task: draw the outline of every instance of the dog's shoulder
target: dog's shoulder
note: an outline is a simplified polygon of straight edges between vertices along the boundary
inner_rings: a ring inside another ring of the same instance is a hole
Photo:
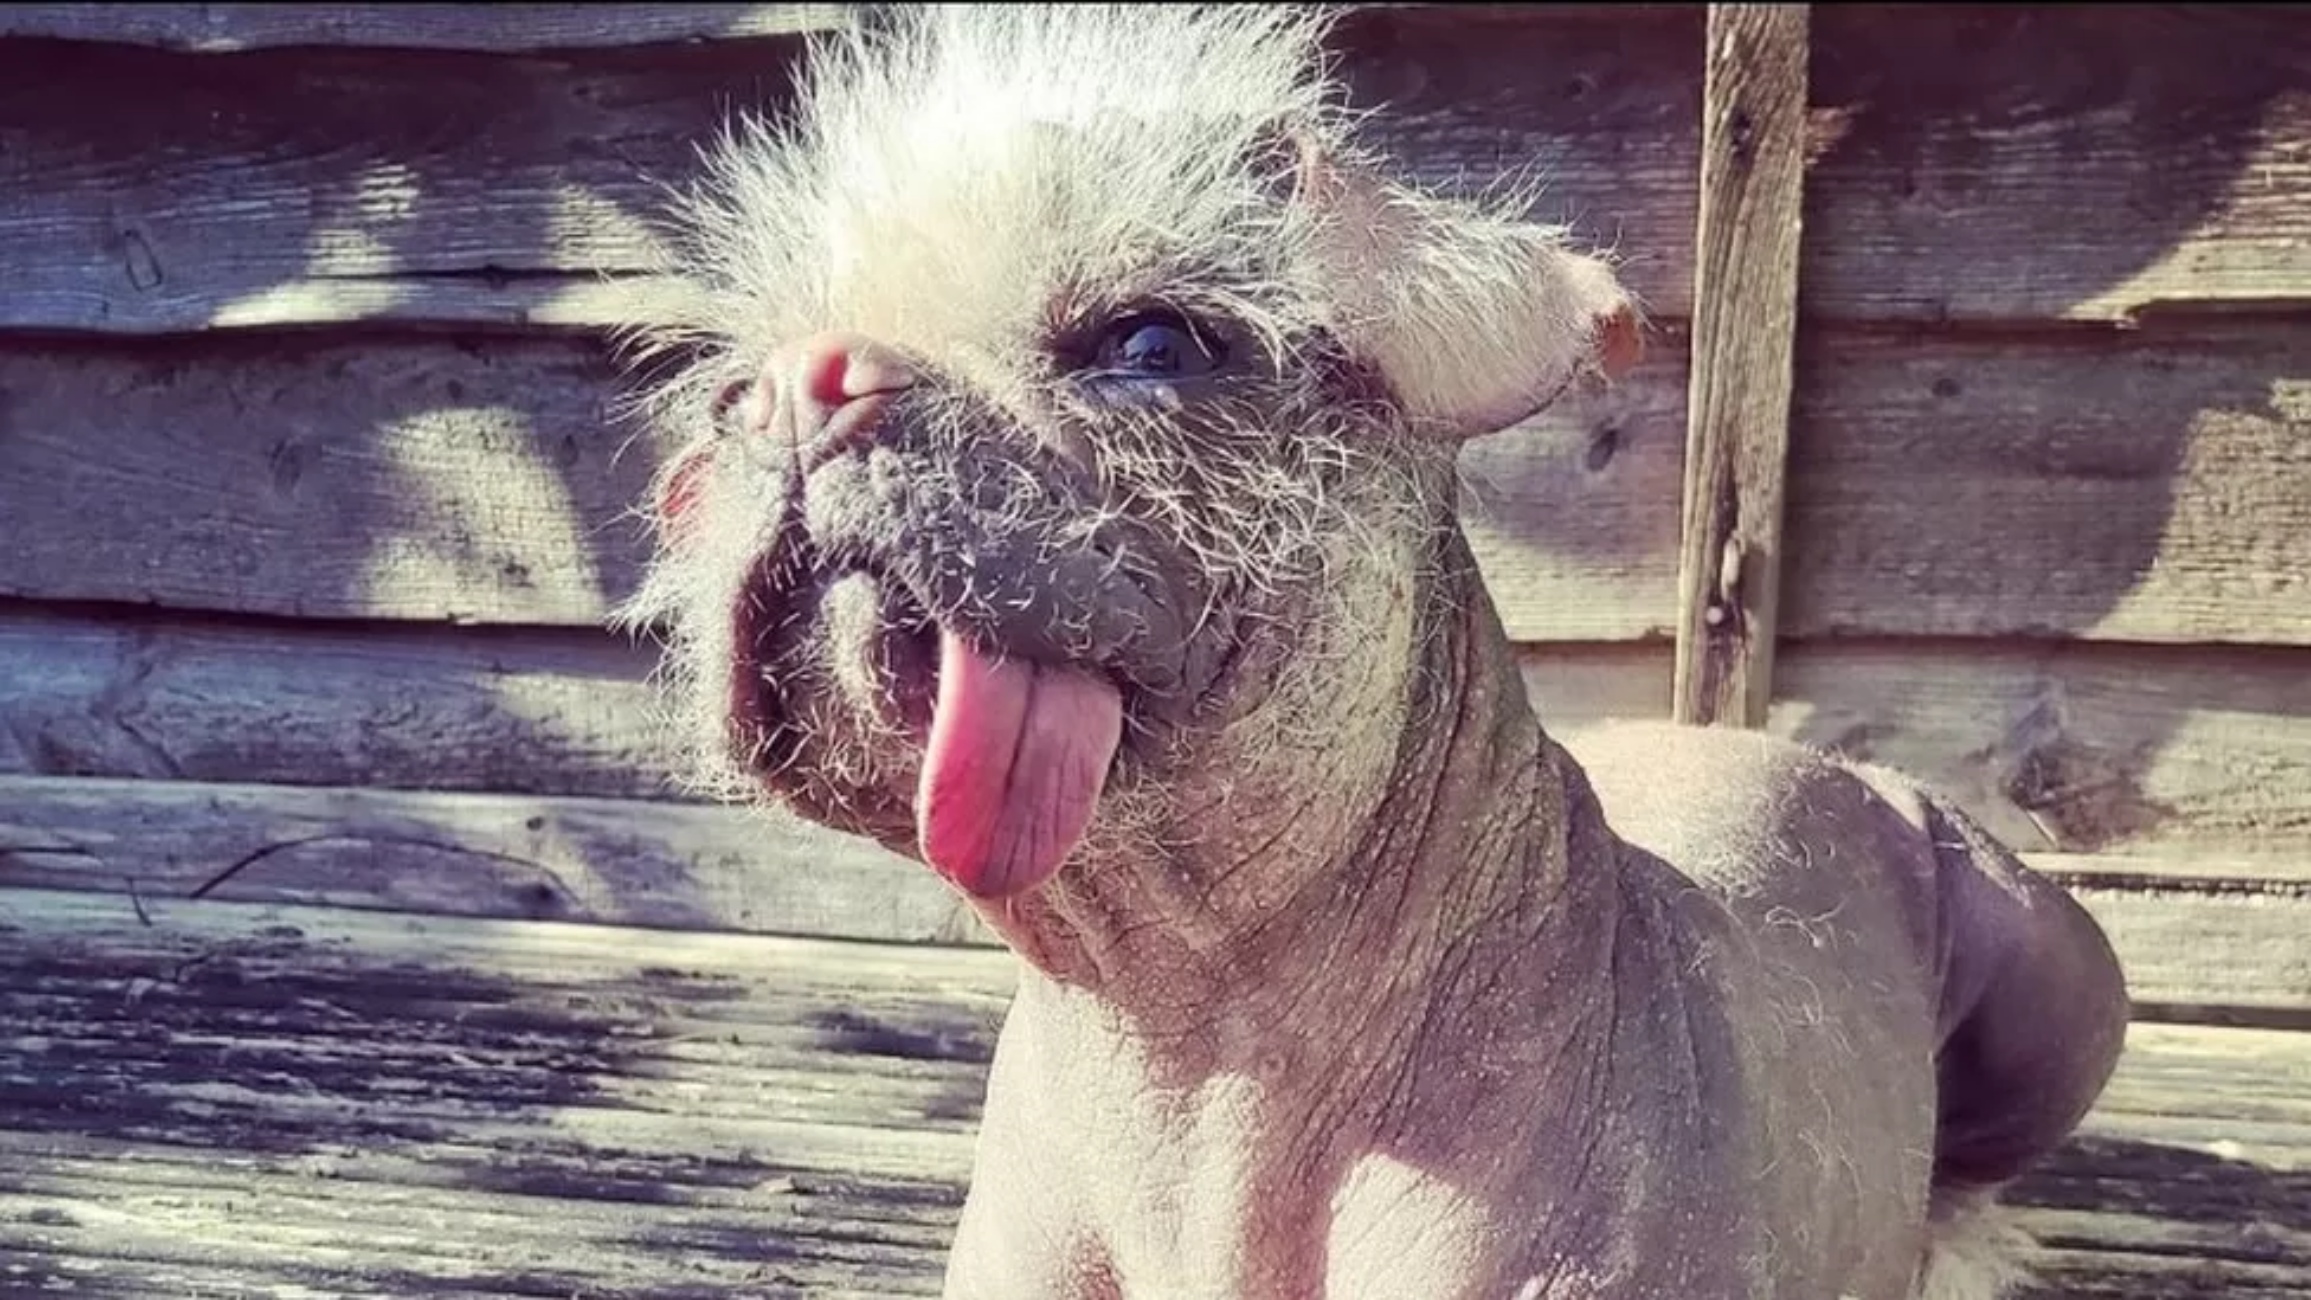
[[[1727,901],[1736,911],[1796,909],[1814,914],[1876,897],[1903,913],[1917,913],[1928,899],[1937,869],[1926,826],[1939,801],[1910,778],[1799,742],[1752,730],[1635,722],[1603,724],[1567,733],[1561,741],[1585,774],[1614,835]]]

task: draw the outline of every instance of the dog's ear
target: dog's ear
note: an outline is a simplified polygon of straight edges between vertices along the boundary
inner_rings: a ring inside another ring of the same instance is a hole
[[[1293,202],[1308,206],[1317,270],[1337,314],[1333,326],[1351,353],[1372,366],[1387,380],[1416,429],[1456,440],[1503,429],[1541,410],[1585,374],[1617,378],[1635,363],[1641,351],[1641,322],[1636,307],[1606,261],[1571,248],[1559,229],[1487,212],[1473,204],[1421,195],[1353,162],[1337,160],[1295,136]]]

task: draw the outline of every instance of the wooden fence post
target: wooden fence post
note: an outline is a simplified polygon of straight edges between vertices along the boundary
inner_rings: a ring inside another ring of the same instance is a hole
[[[1808,74],[1808,9],[1803,4],[1710,4],[1708,13],[1687,441],[1683,497],[1673,715],[1681,722],[1762,726],[1770,702],[1795,322]]]

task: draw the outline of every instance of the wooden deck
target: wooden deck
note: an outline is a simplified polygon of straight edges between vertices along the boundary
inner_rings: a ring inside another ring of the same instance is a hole
[[[0,5],[0,1297],[680,1297],[934,1295],[1010,968],[929,874],[868,848],[683,799],[646,690],[651,654],[601,627],[633,585],[644,540],[628,516],[656,454],[608,416],[620,391],[597,327],[660,253],[644,219],[730,109],[779,103],[800,32],[844,21],[836,5]],[[2079,892],[2120,946],[2140,1011],[2118,1079],[2079,1139],[2021,1192],[2052,1269],[2038,1297],[2311,1297],[2311,21],[2301,6],[1815,7],[1776,654],[1767,727],[1919,774]],[[1550,727],[1670,712],[1705,48],[1698,6],[1369,6],[1342,29],[1343,67],[1391,152],[1428,180],[1481,185],[1520,165],[1546,176],[1545,211],[1619,247],[1658,332],[1630,381],[1469,447],[1470,535]]]
[[[999,952],[376,913],[312,906],[170,901],[22,889],[0,894],[0,1152],[0,1285],[6,1293],[149,1298],[221,1295],[648,1297],[931,1295],[966,1176],[985,1063],[1012,969]],[[2311,1033],[2138,1023],[2118,1078],[2083,1136],[2017,1197],[2050,1250],[2047,1296],[2267,1297],[2311,1295]]]

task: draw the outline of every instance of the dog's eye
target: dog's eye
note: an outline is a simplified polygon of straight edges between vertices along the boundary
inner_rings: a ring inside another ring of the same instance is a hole
[[[1131,314],[1112,323],[1100,338],[1094,365],[1100,372],[1121,377],[1160,379],[1177,379],[1209,374],[1221,363],[1220,349],[1186,318],[1174,312],[1156,311]]]
[[[718,436],[732,436],[739,432],[740,406],[751,392],[752,384],[747,382],[732,382],[719,389],[710,402],[708,414],[712,433]]]

